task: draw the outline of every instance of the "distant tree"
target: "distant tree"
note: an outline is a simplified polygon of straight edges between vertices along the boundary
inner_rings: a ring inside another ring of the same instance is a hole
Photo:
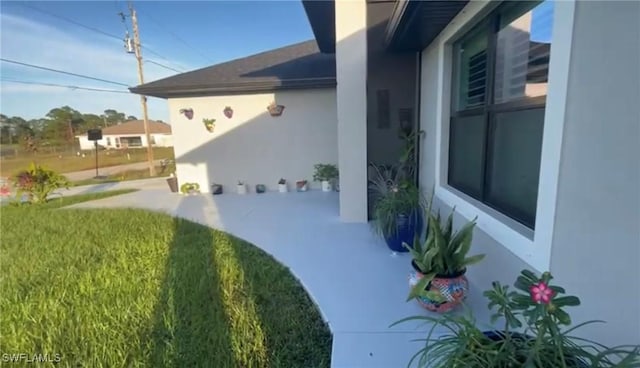
[[[77,133],[85,133],[88,129],[101,128],[105,128],[104,118],[98,115],[89,113],[87,114],[82,114],[83,124],[78,130]]]
[[[113,109],[106,109],[108,110],[104,110],[104,115],[108,126],[114,125],[125,121],[126,115],[125,113],[119,112],[117,110]]]
[[[55,145],[68,144],[73,144],[75,140],[75,132],[84,125],[84,120],[82,114],[78,111],[68,106],[64,106],[59,108],[55,108],[49,111],[46,116],[48,120],[45,128],[44,135],[49,144]]]
[[[129,121],[134,120],[138,120],[137,117],[133,116],[134,115],[130,115],[128,116],[127,116],[126,120]]]

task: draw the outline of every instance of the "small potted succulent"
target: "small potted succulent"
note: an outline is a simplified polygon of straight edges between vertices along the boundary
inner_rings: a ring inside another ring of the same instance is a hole
[[[308,190],[308,181],[306,180],[300,180],[296,181],[296,188],[298,192],[304,192]]]
[[[176,193],[178,192],[178,184],[177,177],[172,173],[170,173],[170,177],[166,179],[168,184],[171,191],[171,192]]]
[[[192,195],[200,193],[200,190],[199,192],[200,187],[198,183],[183,183],[180,188],[180,193],[188,195]]]
[[[491,323],[501,322],[501,330],[480,330],[473,314],[445,314],[438,317],[426,316],[411,317],[395,322],[392,326],[409,321],[419,321],[433,324],[422,348],[410,359],[409,366],[417,359],[417,366],[423,368],[437,368],[464,367],[474,368],[497,367],[529,367],[533,368],[640,367],[640,346],[626,345],[611,348],[596,342],[576,336],[575,330],[586,325],[603,321],[586,321],[570,328],[572,321],[564,307],[580,306],[580,299],[575,296],[564,296],[566,290],[559,286],[551,285],[552,275],[547,271],[539,277],[529,270],[523,270],[514,284],[514,291],[496,281],[492,283],[492,288],[483,294],[489,300],[488,308],[494,312],[491,318]],[[437,337],[432,334],[441,328],[450,332],[446,335]]]
[[[220,184],[213,183],[212,185],[211,183],[211,189],[212,195],[218,195],[223,194],[223,186]]]
[[[408,300],[416,298],[422,306],[431,311],[438,312],[447,312],[461,303],[466,297],[469,285],[465,275],[467,267],[481,261],[486,256],[482,254],[467,257],[471,245],[473,232],[475,225],[475,219],[467,223],[457,231],[453,232],[453,219],[454,211],[449,215],[445,224],[441,225],[439,212],[436,217],[431,213],[430,208],[425,212],[428,220],[427,237],[423,245],[417,236],[412,247],[406,243],[402,244],[411,253],[414,271],[410,273],[409,282],[411,289]]]
[[[286,182],[287,181],[283,178],[281,178],[278,182],[278,191],[281,193],[286,193],[288,190]]]
[[[233,110],[230,106],[226,106],[224,110],[223,109],[223,113],[227,118],[231,119],[233,115]]]
[[[237,193],[242,195],[247,194],[247,187],[245,182],[239,180],[237,183]]]
[[[256,193],[261,194],[266,192],[266,186],[263,184],[257,184],[255,188],[256,189]]]
[[[206,128],[209,132],[213,132],[215,127],[215,123],[216,119],[206,119],[206,118],[202,120]]]
[[[267,105],[267,109],[272,117],[276,117],[281,116],[286,106],[277,104],[274,100],[268,107]]]
[[[338,177],[339,173],[336,165],[330,164],[316,164],[314,167],[315,171],[313,177],[313,181],[320,181],[322,185],[322,191],[329,192],[333,190],[333,186],[335,181]]]

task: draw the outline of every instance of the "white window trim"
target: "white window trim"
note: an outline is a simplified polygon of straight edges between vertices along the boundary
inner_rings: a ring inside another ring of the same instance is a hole
[[[568,85],[575,6],[575,0],[555,1],[554,20],[552,34],[551,61],[549,67],[549,84],[545,114],[536,218],[536,228],[532,235],[517,230],[482,206],[474,204],[464,196],[447,185],[448,155],[451,88],[452,42],[469,29],[486,14],[495,7],[497,2],[483,1],[471,1],[445,28],[434,42],[438,49],[438,88],[436,122],[435,196],[449,206],[454,207],[461,215],[470,220],[477,216],[477,227],[486,233],[537,271],[543,272],[550,268],[552,244],[555,218],[557,190],[560,166]]]

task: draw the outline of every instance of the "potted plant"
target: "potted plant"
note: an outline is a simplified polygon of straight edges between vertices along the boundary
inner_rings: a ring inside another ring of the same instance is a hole
[[[286,180],[283,178],[281,178],[278,182],[278,189],[280,193],[286,193],[288,190],[286,183]]]
[[[316,164],[314,167],[315,171],[313,177],[313,181],[320,181],[322,184],[322,189],[325,193],[333,190],[333,182],[337,179],[339,174],[338,169],[336,165],[330,164]]]
[[[257,184],[256,187],[256,193],[261,194],[266,192],[266,186],[263,184]]]
[[[220,184],[213,183],[212,185],[211,183],[211,189],[212,195],[218,195],[223,194],[223,186]]]
[[[179,112],[180,114],[184,114],[190,121],[193,118],[194,114],[194,112],[192,108],[182,108],[184,109],[180,109]]]
[[[498,282],[493,282],[492,288],[483,294],[489,301],[488,308],[494,312],[491,318],[493,324],[500,320],[503,329],[486,331],[479,329],[472,314],[445,314],[439,317],[421,316],[411,317],[395,322],[392,326],[411,320],[432,323],[433,327],[425,340],[425,346],[417,352],[409,362],[409,367],[417,359],[418,367],[439,368],[459,367],[472,368],[497,367],[568,368],[597,367],[640,367],[640,346],[620,346],[612,348],[574,335],[575,330],[585,325],[596,323],[602,321],[588,321],[571,327],[571,319],[564,307],[580,306],[580,299],[575,296],[563,296],[565,292],[564,288],[549,284],[553,277],[548,271],[538,277],[531,271],[523,270],[514,285],[516,290],[509,292],[509,286],[503,286]],[[452,333],[444,336],[432,337],[433,332],[439,327],[443,327]]]
[[[181,193],[190,195],[194,194],[198,194],[199,192],[200,187],[198,183],[185,183],[181,185],[180,190]]]
[[[267,105],[267,109],[269,113],[272,117],[276,117],[281,116],[286,106],[277,104],[274,100],[268,107]]]
[[[216,119],[206,119],[206,118],[202,120],[206,128],[209,132],[213,132],[215,127],[215,123]]]
[[[237,184],[237,192],[242,195],[247,194],[247,188],[246,184],[242,181],[239,180]]]
[[[297,181],[296,182],[296,188],[298,192],[303,192],[307,191],[308,187],[308,183],[307,180],[299,180]]]
[[[375,177],[369,181],[369,190],[372,195],[373,205],[373,216],[375,221],[371,222],[375,231],[384,238],[389,248],[395,252],[404,252],[408,251],[401,245],[405,243],[412,244],[416,235],[421,233],[423,224],[422,215],[424,204],[423,197],[419,189],[412,181],[405,178],[401,169],[393,166],[387,167],[374,165],[370,165],[375,169]]]
[[[45,203],[50,195],[57,189],[62,188],[68,189],[70,184],[66,177],[56,172],[45,167],[32,162],[27,169],[18,173],[14,179],[14,185],[16,189],[16,193],[15,198],[17,203],[21,204],[24,196],[27,202],[35,204]]]
[[[178,192],[178,184],[177,177],[172,173],[171,173],[169,178],[166,179],[171,191],[171,192],[176,193]]]
[[[426,240],[423,245],[416,237],[412,248],[406,243],[402,244],[410,253],[413,259],[411,263],[414,269],[409,278],[409,282],[411,289],[408,300],[416,298],[422,306],[431,311],[438,312],[446,312],[454,308],[465,299],[468,291],[468,281],[465,275],[468,266],[479,262],[486,256],[482,254],[467,257],[471,245],[473,232],[475,225],[475,219],[467,223],[454,233],[452,226],[454,210],[449,215],[445,224],[441,225],[439,212],[437,217],[432,214],[429,208],[426,212],[428,223]]]

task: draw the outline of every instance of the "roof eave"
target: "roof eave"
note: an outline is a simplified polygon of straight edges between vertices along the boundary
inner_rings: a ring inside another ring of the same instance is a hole
[[[187,86],[155,87],[151,86],[145,87],[145,85],[128,88],[133,93],[148,96],[163,98],[188,97],[193,96],[216,95],[266,92],[278,90],[299,89],[332,88],[336,86],[336,78],[319,78],[317,79],[291,80],[260,82],[251,82],[239,84],[235,84],[198,86]]]
[[[335,45],[336,41],[335,28],[335,0],[326,0],[322,1],[316,0],[301,0],[306,13],[320,51],[324,53],[335,53]]]

